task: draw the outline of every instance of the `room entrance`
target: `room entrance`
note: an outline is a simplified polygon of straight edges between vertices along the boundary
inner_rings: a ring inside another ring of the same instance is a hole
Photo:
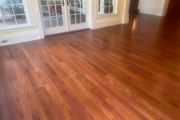
[[[55,34],[60,33],[77,30],[88,28],[87,15],[87,0],[40,0],[41,10],[42,18],[44,26],[44,31],[45,35]]]

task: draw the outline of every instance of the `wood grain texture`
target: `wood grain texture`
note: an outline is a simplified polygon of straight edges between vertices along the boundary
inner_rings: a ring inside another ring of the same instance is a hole
[[[169,3],[167,11],[167,15],[174,14],[178,15],[180,12],[180,1],[178,0],[169,0]]]
[[[84,31],[73,33],[54,36],[49,37],[42,40],[12,45],[0,47],[0,120],[180,120],[180,66],[180,20],[180,16],[174,16],[163,18],[150,15],[140,14],[136,17],[132,16],[129,24],[113,26],[101,29]]]

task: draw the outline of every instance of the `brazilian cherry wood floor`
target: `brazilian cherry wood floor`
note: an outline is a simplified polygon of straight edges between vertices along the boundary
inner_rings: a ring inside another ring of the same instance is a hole
[[[0,120],[180,120],[180,17],[176,16],[172,16],[165,18],[143,14],[139,14],[136,18],[131,16],[129,24],[113,26],[95,30],[90,30],[67,34],[48,37],[42,40],[0,47]]]

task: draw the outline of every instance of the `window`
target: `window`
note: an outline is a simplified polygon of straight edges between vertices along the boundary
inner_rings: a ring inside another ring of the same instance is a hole
[[[99,0],[99,3],[98,14],[102,15],[100,14],[113,14],[117,11],[115,11],[117,7],[116,0]]]
[[[21,0],[0,0],[0,28],[8,27],[13,26],[17,26],[27,24],[27,21],[25,12],[23,4],[23,1]]]

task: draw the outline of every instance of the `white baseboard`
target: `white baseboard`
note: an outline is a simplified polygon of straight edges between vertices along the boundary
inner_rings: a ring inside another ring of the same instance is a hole
[[[104,21],[99,21],[95,23],[95,29],[106,27],[115,25],[122,24],[122,20],[104,20],[106,21],[102,20]]]
[[[153,15],[159,16],[163,16],[163,8],[157,8],[159,9],[155,8],[150,8],[152,9],[140,9],[139,12],[140,13],[148,14]]]
[[[138,12],[141,13],[153,15],[157,15],[157,12],[152,11],[148,11],[142,10]]]
[[[122,18],[122,23],[125,24],[129,23],[129,18],[128,17],[123,19]]]
[[[9,37],[1,39],[1,42],[3,40],[7,40],[7,42],[5,43],[0,43],[0,46],[10,45],[13,44],[25,42],[36,40],[39,40],[40,38],[38,31],[37,33],[35,33],[24,35],[12,37]]]

